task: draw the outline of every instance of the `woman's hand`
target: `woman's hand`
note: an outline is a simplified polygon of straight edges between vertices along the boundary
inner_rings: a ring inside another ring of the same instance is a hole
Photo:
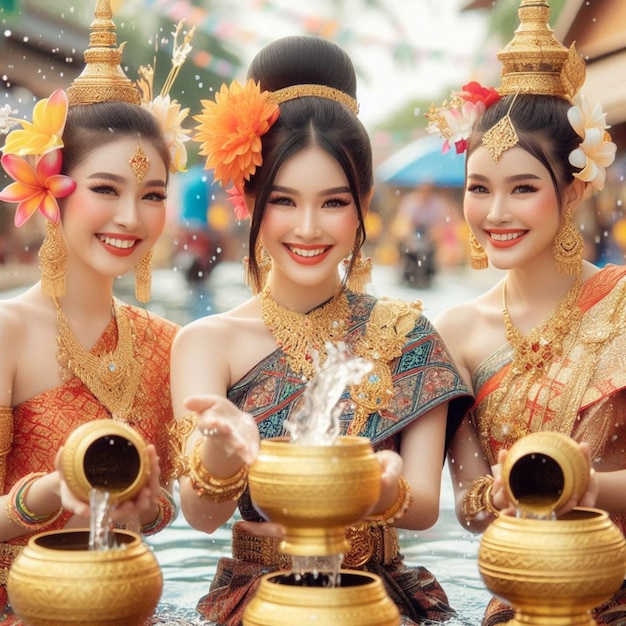
[[[498,457],[498,464],[492,467],[492,471],[495,479],[492,494],[493,503],[502,513],[515,516],[517,513],[517,506],[509,500],[501,473],[501,468],[508,454],[508,450],[500,450]],[[581,494],[573,493],[570,499],[565,504],[555,511],[556,517],[561,517],[576,507],[594,507],[598,496],[599,485],[594,471],[590,469],[590,474],[588,484],[585,492]],[[591,468],[591,449],[588,443],[584,442],[578,444],[586,459],[588,467]]]
[[[381,479],[381,490],[379,500],[373,510],[375,512],[387,510],[391,504],[396,500],[397,492],[398,482],[402,474],[403,468],[403,458],[397,453],[390,450],[383,450],[376,453],[376,456],[382,468]]]
[[[210,438],[211,442],[222,447],[226,456],[237,456],[244,464],[251,465],[257,457],[260,445],[260,435],[254,418],[248,413],[242,411],[227,399],[219,395],[209,394],[209,395],[191,397],[185,401],[185,408],[197,413],[196,422],[196,427],[203,436]]]
[[[119,525],[133,525],[138,527],[141,516],[151,509],[157,510],[156,500],[160,490],[160,474],[159,459],[154,446],[151,444],[145,447],[148,464],[148,479],[146,484],[133,499],[125,501],[115,506],[111,506],[110,515],[111,521]],[[71,491],[64,476],[61,460],[63,448],[59,448],[55,460],[55,467],[60,479],[60,487],[59,491],[63,508],[69,511],[74,515],[89,520],[91,516],[91,510],[90,503],[84,501]]]

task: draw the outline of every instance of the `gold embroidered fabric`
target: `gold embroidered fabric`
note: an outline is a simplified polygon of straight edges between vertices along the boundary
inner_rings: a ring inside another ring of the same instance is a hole
[[[507,380],[506,374],[512,363],[512,348],[507,344],[488,358],[474,374],[473,379],[476,391],[476,403],[472,414],[485,455],[491,464],[496,463],[499,450],[510,447],[517,439],[530,432],[545,430],[562,432],[591,445],[595,468],[599,471],[626,469],[626,457],[622,448],[626,437],[626,267],[609,266],[584,283],[576,304],[582,310],[581,324],[573,324],[564,339],[561,353],[553,356],[542,375],[537,377],[528,388],[514,377],[505,387],[501,400],[499,390]],[[614,520],[626,531],[626,516],[614,516]]]
[[[0,407],[0,488],[4,488],[4,484],[6,472],[6,464],[7,456],[11,450],[13,439],[13,411],[11,407]],[[4,489],[1,493],[5,493]]]
[[[72,377],[60,386],[46,391],[13,408],[14,422],[13,446],[7,457],[6,478],[3,493],[7,493],[16,481],[30,472],[53,472],[55,455],[72,431],[81,424],[97,419],[110,418],[110,414],[78,378]],[[132,321],[136,332],[136,357],[142,374],[133,406],[125,422],[137,429],[147,442],[155,445],[160,461],[161,473],[164,480],[171,480],[174,474],[174,463],[169,451],[168,425],[173,421],[169,381],[169,359],[171,344],[178,328],[175,324],[157,317],[140,308],[123,305],[125,313]],[[93,352],[98,354],[113,350],[117,342],[116,324],[112,321],[94,347]],[[65,512],[49,529],[63,528],[69,517]],[[10,542],[23,544],[29,537],[25,535]]]

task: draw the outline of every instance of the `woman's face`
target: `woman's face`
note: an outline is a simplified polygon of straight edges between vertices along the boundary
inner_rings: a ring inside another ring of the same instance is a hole
[[[357,208],[345,174],[336,160],[320,148],[313,146],[301,151],[288,159],[278,170],[260,230],[261,242],[272,259],[272,282],[282,279],[295,285],[306,286],[325,285],[333,293],[336,288],[339,264],[353,250],[358,224]]]
[[[464,214],[469,226],[494,266],[500,269],[510,269],[544,257],[553,261],[552,243],[560,224],[559,201],[550,174],[541,162],[522,148],[516,147],[505,151],[498,162],[494,161],[487,150],[481,146],[468,156],[466,189],[464,196]]]
[[[134,267],[144,254],[150,250],[164,229],[166,213],[165,209],[167,172],[165,164],[156,149],[147,141],[141,142],[141,147],[149,160],[149,168],[139,183],[129,162],[138,145],[138,139],[125,137],[96,148],[78,165],[68,173],[77,183],[76,189],[63,203],[63,231],[68,254],[68,264],[75,260],[108,277],[116,277],[124,274]]]

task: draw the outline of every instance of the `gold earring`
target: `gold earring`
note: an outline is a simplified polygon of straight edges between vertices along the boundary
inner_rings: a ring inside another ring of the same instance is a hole
[[[67,256],[62,236],[60,223],[56,223],[51,220],[46,220],[46,227],[47,233],[39,251],[42,292],[46,295],[58,298],[64,296],[66,292],[65,272]]]
[[[356,256],[351,270],[347,277],[347,288],[356,293],[365,293],[367,284],[371,282],[372,266],[372,260],[368,257],[364,257],[359,250]],[[343,265],[346,272],[350,269],[350,258],[343,259]]]
[[[262,291],[265,285],[272,266],[271,258],[261,243],[257,243],[255,253],[255,257],[259,274],[259,286],[252,279],[249,267],[249,257],[243,258],[244,280],[245,285],[251,288],[254,296]]]
[[[584,240],[580,231],[574,224],[572,219],[573,215],[573,208],[568,207],[564,214],[564,220],[553,242],[553,251],[555,258],[557,271],[562,274],[569,275],[579,275],[582,271],[582,265],[584,246]]]
[[[488,268],[488,257],[486,253],[479,243],[474,234],[470,232],[469,244],[470,242],[470,265],[472,269],[480,270]]]
[[[149,302],[151,295],[152,258],[153,253],[151,248],[139,261],[135,267],[135,296],[138,301],[144,303]]]

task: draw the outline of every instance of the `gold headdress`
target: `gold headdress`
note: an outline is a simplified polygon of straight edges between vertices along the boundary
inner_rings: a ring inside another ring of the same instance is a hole
[[[497,55],[502,62],[501,83],[498,90],[501,95],[524,93],[553,96],[563,98],[571,102],[585,81],[585,63],[572,44],[569,49],[564,46],[555,38],[553,29],[549,26],[550,8],[547,0],[521,0],[518,12],[520,24],[512,39]]]
[[[95,12],[95,20],[92,22],[88,49],[84,52],[85,67],[80,75],[76,78],[68,89],[69,105],[88,104],[106,101],[121,101],[139,105],[141,101],[140,94],[136,86],[126,75],[120,66],[124,44],[118,48],[110,0],[97,0]]]

